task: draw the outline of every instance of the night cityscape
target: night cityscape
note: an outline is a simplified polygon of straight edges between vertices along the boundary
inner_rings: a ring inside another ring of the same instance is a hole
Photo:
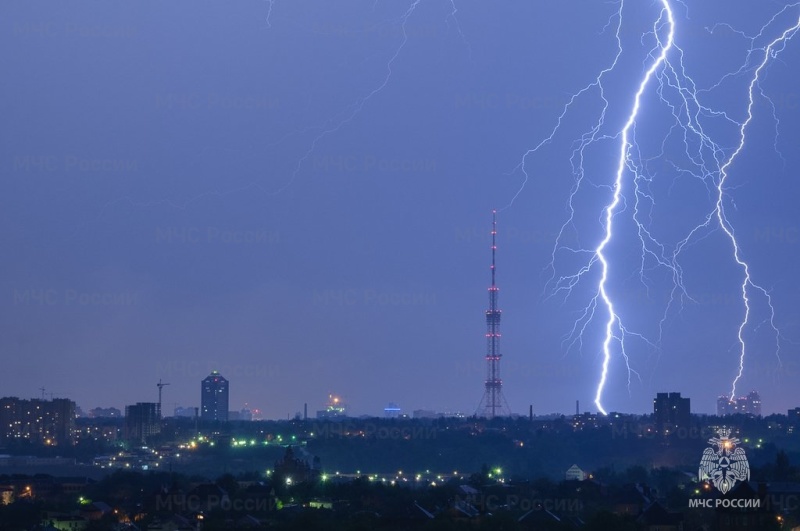
[[[800,276],[800,179],[800,69],[800,2],[657,0],[648,3],[545,0],[482,4],[448,0],[322,2],[316,1],[12,2],[0,5],[3,123],[0,127],[0,242],[6,251],[0,265],[0,350],[0,531],[428,530],[661,531],[800,530]]]

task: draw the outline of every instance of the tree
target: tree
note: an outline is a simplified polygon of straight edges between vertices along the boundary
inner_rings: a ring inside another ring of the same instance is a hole
[[[224,474],[216,479],[216,485],[223,489],[229,496],[233,497],[238,489],[238,481],[232,474],[228,473]]]
[[[584,528],[584,531],[636,531],[638,527],[631,517],[619,516],[613,513],[606,511],[599,511],[593,515]]]
[[[641,483],[643,484],[648,482],[649,474],[647,470],[643,466],[639,465],[635,465],[630,467],[626,470],[625,475],[626,482],[635,483]]]
[[[793,476],[795,471],[791,466],[788,456],[784,450],[780,450],[777,454],[776,459],[774,476],[776,481],[787,481]]]

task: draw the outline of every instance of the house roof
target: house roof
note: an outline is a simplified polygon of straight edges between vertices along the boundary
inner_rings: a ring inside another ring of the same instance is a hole
[[[647,507],[644,510],[637,520],[639,522],[648,525],[668,525],[670,526],[677,525],[683,521],[683,516],[679,513],[673,513],[669,511],[658,502],[654,501]]]

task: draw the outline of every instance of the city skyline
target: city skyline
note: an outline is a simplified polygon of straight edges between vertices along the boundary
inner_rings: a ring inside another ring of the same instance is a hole
[[[759,391],[765,415],[798,406],[800,280],[794,266],[800,260],[799,169],[800,103],[795,65],[800,64],[800,39],[766,50],[797,18],[797,7],[764,2],[735,9],[720,0],[689,6],[675,3],[675,46],[667,52],[669,28],[663,2],[573,5],[557,2],[451,6],[449,2],[315,4],[312,10],[291,2],[193,5],[181,0],[171,3],[40,9],[25,3],[4,4],[0,46],[19,51],[3,59],[11,82],[0,88],[6,112],[0,145],[0,241],[8,256],[0,265],[0,349],[5,353],[0,395],[68,398],[84,409],[157,402],[163,381],[163,411],[201,406],[197,383],[215,370],[231,382],[228,409],[259,408],[266,419],[322,409],[330,393],[342,396],[353,414],[380,414],[392,402],[404,410],[475,411],[486,382],[486,299],[490,212],[496,209],[503,313],[502,391],[514,414],[572,412],[577,399],[585,410],[622,412],[646,413],[657,392],[681,392],[698,412],[715,413],[718,396]],[[664,49],[666,61],[636,100],[638,81]],[[634,142],[619,188],[614,185],[623,136]],[[696,116],[705,133],[671,134],[685,116]],[[723,192],[727,224],[712,216],[718,185]],[[677,84],[709,106],[681,104]],[[615,215],[603,217],[616,188],[624,194]],[[607,322],[606,294],[621,318]],[[635,128],[628,121],[635,100],[642,108]],[[750,85],[762,56],[767,62],[756,85]],[[734,254],[726,229],[733,228],[740,253]],[[617,233],[601,245],[611,218]],[[682,244],[695,225],[704,229]],[[743,128],[748,140],[737,151]]]
[[[716,409],[693,405],[691,414],[725,416],[739,413],[754,414],[759,417],[774,414],[785,415],[785,410],[761,410],[761,399],[759,391],[753,390],[733,401],[729,401],[728,397],[720,396],[714,405]],[[388,402],[386,406],[351,410],[350,405],[346,405],[348,412],[333,416],[348,417],[387,417],[387,410],[392,412],[391,418],[403,415],[411,417],[416,411],[437,416],[487,417],[479,413],[434,406],[429,408],[406,408],[394,402]],[[316,417],[325,418],[329,416],[319,414],[332,410],[332,404],[346,403],[343,398],[329,393],[327,401],[317,403],[304,402],[293,412],[287,411],[284,416],[247,419],[239,418],[235,420],[283,420],[295,418],[315,418],[308,414],[308,408],[317,409]],[[194,417],[194,412],[202,420],[223,420],[212,418],[204,418],[202,405],[194,406],[191,402],[184,403],[174,402],[174,408],[166,408],[160,413],[164,417]],[[85,408],[76,403],[77,408],[87,417],[125,417],[120,414],[132,404],[123,404],[121,408],[114,405],[103,404]],[[534,417],[560,414],[565,416],[580,415],[593,412],[577,405],[575,411],[538,411],[534,409]],[[240,410],[235,405],[229,405],[228,413],[250,412],[250,404],[245,402]],[[137,401],[136,406],[146,405],[152,407],[155,415],[158,409],[157,402]],[[646,410],[641,412],[621,411],[614,411],[614,413],[637,415],[646,415],[653,412]],[[511,411],[511,416],[527,417],[530,412],[526,407],[525,411]],[[45,398],[5,397],[21,400],[45,402]],[[657,392],[658,396],[676,394],[679,399],[682,392]],[[68,397],[52,397],[48,400],[72,400]],[[202,391],[197,403],[202,404]],[[686,396],[683,400],[690,400],[691,396]],[[797,409],[797,405],[788,409]],[[729,409],[725,408],[730,403]]]

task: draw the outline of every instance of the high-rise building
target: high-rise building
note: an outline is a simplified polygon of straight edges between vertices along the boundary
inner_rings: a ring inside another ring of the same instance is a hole
[[[735,401],[731,401],[727,395],[720,395],[717,400],[717,416],[724,416],[731,415],[735,413]]]
[[[228,380],[221,376],[218,371],[212,371],[212,373],[201,382],[201,409],[200,416],[202,420],[221,421],[228,422],[229,386]]]
[[[755,391],[751,391],[746,397],[741,397],[736,401],[739,405],[739,409],[742,413],[753,416],[758,417],[762,416],[761,409],[761,399],[759,393]]]
[[[761,400],[758,391],[752,391],[746,396],[742,396],[738,398],[734,399],[725,395],[720,396],[717,401],[717,416],[724,416],[738,414],[742,414],[750,416],[759,417],[762,415],[761,408]]]
[[[142,444],[146,444],[151,436],[159,434],[161,430],[160,409],[158,403],[138,403],[125,407],[125,439],[131,442]]]
[[[690,398],[682,398],[680,393],[674,392],[671,393],[658,393],[654,401],[654,419],[657,431],[663,434],[668,434],[673,432],[679,428],[690,428]]]
[[[59,398],[48,400],[33,399],[28,400],[11,397],[0,398],[0,440],[23,439],[47,445],[63,445],[72,444],[75,431],[76,405],[72,400]]]
[[[76,407],[76,403],[68,399],[58,398],[50,399],[49,408],[50,418],[49,422],[46,426],[46,431],[50,432],[56,441],[62,441],[66,443],[71,443],[75,429]]]

